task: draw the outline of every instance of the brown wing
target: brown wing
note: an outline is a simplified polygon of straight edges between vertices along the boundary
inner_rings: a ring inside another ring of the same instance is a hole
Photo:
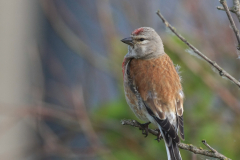
[[[154,103],[156,107],[150,106],[153,111],[160,112],[176,111],[175,103],[176,99],[181,99],[179,93],[182,89],[179,76],[176,71],[174,66],[171,60],[166,53],[158,58],[154,59],[146,60],[138,59],[134,59],[131,61],[130,74],[143,100],[147,102],[149,98],[154,99],[152,103]],[[164,115],[161,115],[163,119],[165,118]],[[179,115],[183,115],[179,111]],[[182,107],[182,105],[179,106]]]
[[[154,59],[147,60],[137,59],[132,59],[130,66],[130,74],[139,93],[144,102],[154,114],[159,116],[160,120],[166,120],[166,113],[169,112],[177,113],[178,116],[182,116],[183,110],[181,103],[178,103],[181,105],[177,105],[176,101],[182,102],[182,98],[179,93],[182,89],[180,82],[180,79],[172,62],[170,58],[166,54]],[[183,126],[181,119],[177,121],[179,121],[182,126]],[[183,129],[180,129],[180,133],[183,133]]]
[[[177,104],[176,110],[177,108],[177,114],[178,122],[178,126],[180,134],[181,139],[184,140],[185,140],[184,135],[184,129],[183,114],[183,98],[180,100],[178,100],[176,106]]]

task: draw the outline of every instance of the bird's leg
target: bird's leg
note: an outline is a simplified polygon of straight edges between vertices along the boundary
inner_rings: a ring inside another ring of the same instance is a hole
[[[142,134],[145,135],[146,138],[148,135],[148,125],[152,122],[148,122],[143,124],[139,123],[138,124],[140,125],[139,129],[142,130]]]
[[[156,139],[154,140],[157,140],[159,143],[162,138],[163,138],[159,129],[156,129],[157,132],[158,130],[158,134]]]

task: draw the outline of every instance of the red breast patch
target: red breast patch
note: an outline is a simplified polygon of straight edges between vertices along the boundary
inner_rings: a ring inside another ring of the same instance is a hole
[[[122,65],[122,70],[123,76],[124,78],[125,68],[125,64],[126,58],[124,58]]]
[[[144,30],[142,29],[144,28],[139,28],[135,30],[131,33],[134,35],[137,35]]]

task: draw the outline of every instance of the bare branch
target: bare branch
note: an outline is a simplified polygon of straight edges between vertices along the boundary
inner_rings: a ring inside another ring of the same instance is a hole
[[[233,7],[229,8],[229,12],[230,11],[236,14],[237,17],[240,23],[240,5],[239,0],[233,0]],[[218,10],[222,10],[225,11],[224,7],[218,6],[217,8]]]
[[[230,13],[229,9],[227,5],[226,0],[220,0],[220,2],[223,6],[224,10],[225,10],[229,20],[232,28],[236,36],[238,43],[237,49],[240,50],[240,36],[239,31],[236,26]]]
[[[186,64],[191,71],[196,75],[201,75],[203,82],[211,89],[226,103],[226,107],[228,107],[236,114],[240,115],[240,108],[239,104],[238,99],[235,94],[228,90],[226,90],[224,86],[220,84],[220,81],[217,81],[217,77],[210,73],[211,72],[206,72],[205,70],[198,61],[191,56],[189,56],[183,52],[186,52],[180,48],[183,47],[179,44],[172,45],[173,42],[171,38],[169,38],[169,37],[164,39],[164,46],[168,47],[168,49],[174,53],[178,53],[177,55],[181,60],[182,62]],[[204,74],[200,74],[203,73],[204,71]]]
[[[240,23],[240,5],[239,0],[233,0],[233,8],[232,6],[233,13],[235,13],[239,20]]]
[[[202,143],[207,147],[213,152],[215,153],[218,152],[214,149],[208,144],[207,144],[206,140],[202,140]]]
[[[232,160],[228,158],[221,154],[211,147],[207,143],[204,139],[202,142],[202,143],[207,146],[210,150],[209,152],[209,150],[205,150],[200,147],[199,148],[190,144],[179,143],[178,146],[178,147],[182,149],[187,150],[196,154],[204,155],[205,156],[217,158],[221,160]],[[141,131],[141,126],[138,124],[140,123],[135,120],[121,120],[121,124],[124,125],[128,125],[139,128]],[[158,136],[158,132],[157,131],[152,129],[148,129],[149,130],[147,131],[153,135]]]
[[[223,7],[219,6],[217,6],[217,9],[220,10],[225,11],[225,9]],[[228,9],[232,12],[234,11],[232,9]]]
[[[157,10],[157,15],[160,17],[163,22],[175,35],[189,47],[193,50],[194,54],[195,53],[206,61],[215,68],[219,71],[220,76],[224,76],[228,79],[234,83],[240,88],[240,82],[237,80],[227,72],[221,68],[218,64],[210,59],[198,50],[184,38],[184,37],[177,33],[175,28],[170,25],[162,15],[159,10],[158,12]]]
[[[137,127],[141,130],[142,129],[140,125],[140,123],[135,120],[121,120],[122,125],[128,125],[132,126]],[[158,135],[158,131],[152,129],[148,129],[148,132],[152,134],[157,136]]]

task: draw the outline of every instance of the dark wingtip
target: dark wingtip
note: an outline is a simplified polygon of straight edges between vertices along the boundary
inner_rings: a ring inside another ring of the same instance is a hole
[[[183,116],[178,116],[179,124],[178,125],[180,133],[180,136],[182,140],[185,140],[184,135],[184,131],[183,120]]]
[[[180,142],[179,135],[178,137],[177,133],[174,128],[169,121],[168,118],[167,118],[163,120],[160,119],[156,117],[153,117],[165,132],[171,137],[174,142],[178,143]]]
[[[180,132],[180,136],[181,140],[185,141],[185,139],[184,134],[183,136]]]
[[[168,147],[171,159],[172,160],[182,160],[182,158],[179,151],[177,144],[174,142],[171,143],[173,144],[169,147]]]

